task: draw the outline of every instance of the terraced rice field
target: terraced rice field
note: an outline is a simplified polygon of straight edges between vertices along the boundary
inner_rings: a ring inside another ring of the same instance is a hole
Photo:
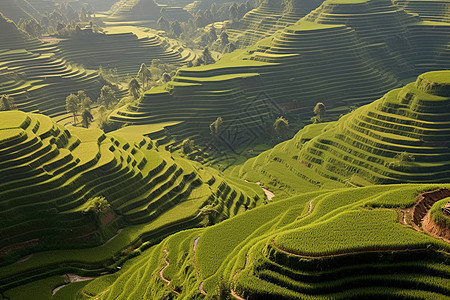
[[[261,204],[266,196],[257,185],[241,182],[229,181],[216,171],[174,156],[159,148],[147,137],[128,133],[130,128],[106,135],[101,130],[72,127],[65,128],[43,115],[13,111],[0,113],[0,175],[3,181],[0,185],[1,227],[0,257],[1,261],[1,290],[8,286],[13,286],[48,273],[57,274],[71,268],[98,270],[112,264],[122,256],[113,256],[126,246],[137,247],[144,241],[160,238],[175,231],[203,224],[207,216],[198,211],[207,204],[215,211],[215,223]],[[97,216],[83,212],[94,196],[105,196],[109,208]],[[11,263],[24,256],[40,251],[66,249],[34,256],[23,265]],[[124,228],[111,243],[103,244],[117,233],[118,228]],[[76,251],[67,249],[98,246],[99,247]],[[62,261],[66,262],[65,267],[57,267]]]
[[[255,114],[262,117],[262,123],[273,123],[273,119],[264,111],[255,112],[250,109],[242,109],[241,102],[258,108],[260,101],[268,103],[271,111],[278,115],[295,114],[310,115],[316,101],[323,101],[329,110],[336,108],[367,104],[392,89],[400,86],[402,80],[407,80],[421,72],[446,68],[449,64],[448,46],[450,35],[450,23],[422,21],[417,15],[409,14],[386,0],[368,0],[356,2],[327,1],[300,21],[245,49],[226,55],[216,64],[206,66],[180,69],[175,77],[165,87],[152,90],[144,95],[139,104],[125,107],[112,114],[111,119],[118,122],[133,124],[148,124],[168,117],[184,122],[183,128],[173,128],[172,134],[183,138],[190,137],[207,143],[198,136],[208,136],[208,125],[220,116],[226,121],[236,125],[243,131],[255,130],[265,126],[240,124],[228,116],[244,114],[240,119],[250,119]],[[219,96],[232,93],[227,96],[227,105],[215,101]],[[179,110],[182,105],[188,109]]]
[[[294,195],[299,192],[306,192],[321,188],[335,188],[343,185],[354,186],[363,186],[372,184],[418,182],[447,182],[449,178],[448,171],[448,119],[449,85],[450,71],[435,71],[421,74],[415,82],[411,83],[400,89],[394,89],[380,99],[358,109],[334,122],[310,125],[301,130],[290,140],[280,144],[243,164],[229,170],[230,174],[255,182],[260,181],[273,190],[278,190],[283,194]]]
[[[256,8],[247,13],[238,24],[233,26],[227,30],[231,40],[238,44],[240,48],[252,45],[260,40],[273,34],[278,30],[282,30],[286,27],[293,25],[312,10],[318,7],[323,2],[314,0],[312,1],[291,1],[289,2],[265,0]]]
[[[54,117],[60,117],[66,113],[65,100],[68,95],[83,89],[93,100],[98,98],[102,85],[106,83],[98,75],[97,69],[101,66],[106,69],[117,69],[117,73],[123,76],[136,73],[141,63],[145,61],[150,66],[152,59],[161,59],[162,63],[167,63],[180,66],[196,58],[192,50],[184,48],[177,44],[164,43],[158,36],[141,31],[137,31],[140,37],[133,33],[125,30],[129,27],[115,28],[110,28],[111,34],[84,34],[67,39],[61,40],[57,43],[45,43],[31,37],[16,27],[14,23],[2,16],[0,16],[0,38],[4,41],[0,46],[0,68],[1,72],[0,93],[12,95],[19,109],[24,111],[41,113]]]
[[[311,164],[311,168],[323,176],[343,181],[349,178],[354,174],[372,182],[443,182],[448,181],[448,159],[447,136],[448,110],[450,79],[450,71],[436,71],[420,75],[415,83],[411,83],[400,89],[393,90],[380,99],[342,118],[329,130],[319,135],[303,146],[299,153],[298,159]],[[414,159],[402,160],[398,159],[401,153],[407,153],[412,155]]]
[[[431,21],[448,22],[450,21],[450,5],[448,1],[442,0],[394,0],[393,3],[409,12],[418,14],[425,20]]]
[[[162,63],[166,63],[180,66],[195,59],[196,55],[190,49],[186,49],[180,46],[171,45],[163,41],[159,36],[138,31],[138,28],[130,26],[122,26],[118,27],[110,27],[106,30],[107,34],[99,34],[85,35],[70,39],[60,41],[57,48],[61,49],[62,56],[73,62],[81,64],[90,69],[98,69],[100,66],[106,69],[112,69],[116,68],[119,75],[129,75],[134,76],[137,72],[141,63],[143,62],[150,66],[153,59],[160,59]]]
[[[0,84],[0,93],[12,95],[19,109],[30,112],[38,112],[53,116],[58,116],[65,113],[65,99],[69,93],[75,93],[79,90],[84,90],[91,98],[97,99],[101,85],[97,72],[87,70],[82,66],[69,62],[64,58],[56,54],[60,51],[53,46],[30,37],[25,33],[17,28],[14,23],[0,15],[0,38],[2,42],[0,46],[0,67],[2,80]]]
[[[153,0],[120,0],[115,3],[108,12],[108,21],[120,22],[133,21],[146,21],[150,20],[155,21],[161,16],[168,20],[188,21],[186,20],[191,16],[187,11],[180,7],[174,7],[157,3]]]
[[[411,223],[402,224],[398,220],[398,207],[412,207],[419,192],[449,185],[390,185],[353,189],[341,189],[309,193],[279,201],[256,209],[206,229],[193,229],[173,235],[135,259],[119,273],[100,278],[86,285],[79,291],[93,297],[101,295],[103,299],[115,299],[123,297],[147,298],[175,297],[180,299],[209,298],[228,295],[238,299],[282,298],[287,299],[323,299],[328,298],[345,299],[363,297],[387,297],[398,299],[408,297],[445,299],[449,292],[448,244],[421,231],[413,230]],[[379,201],[393,208],[378,208]]]

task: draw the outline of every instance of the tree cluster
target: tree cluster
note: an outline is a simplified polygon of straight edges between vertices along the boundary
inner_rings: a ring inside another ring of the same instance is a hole
[[[224,28],[216,28],[214,25],[215,22],[222,22],[228,20],[232,22],[237,22],[249,11],[254,8],[248,1],[245,3],[226,3],[219,7],[214,1],[208,9],[198,9],[194,14],[187,22],[167,21],[164,17],[160,17],[157,22],[158,29],[166,31],[169,37],[180,39],[193,48],[203,48],[208,47],[215,51],[228,53],[236,49],[236,45],[230,42],[225,32]]]
[[[8,95],[1,95],[0,98],[0,111],[7,111],[14,110],[17,108],[15,104],[14,99],[12,96]]]
[[[81,121],[82,126],[87,128],[93,120],[93,117],[90,111],[92,102],[91,98],[86,95],[85,91],[79,90],[77,94],[73,94],[73,93],[66,97],[66,111],[72,113],[75,125],[77,122],[77,115],[81,110],[82,123]]]
[[[55,4],[55,9],[51,12],[44,13],[40,17],[25,19],[20,19],[17,26],[33,37],[41,38],[44,35],[57,35],[66,37],[82,33],[83,29],[88,28],[85,32],[93,32],[100,31],[101,29],[102,22],[93,15],[93,10],[89,4],[85,4],[78,10],[73,8],[71,4],[67,2]]]

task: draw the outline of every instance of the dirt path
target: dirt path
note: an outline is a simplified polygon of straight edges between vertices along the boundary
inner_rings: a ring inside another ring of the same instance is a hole
[[[194,242],[193,251],[193,263],[195,268],[197,272],[198,277],[200,278],[200,271],[196,261],[196,250],[200,237],[197,237]]]
[[[14,263],[21,263],[26,261],[30,259],[33,255],[34,254],[30,254],[30,255],[25,256],[21,258],[17,261]]]
[[[312,205],[314,198],[309,201],[308,215],[311,214],[312,209]]]
[[[203,289],[204,282],[202,281],[199,286],[199,288],[200,292],[204,295],[207,295],[206,291]]]
[[[259,185],[261,187],[265,194],[268,200],[271,201],[275,195],[274,193],[269,190],[265,188],[264,187],[262,183],[260,182],[256,182],[255,184]],[[246,182],[250,183],[252,183],[247,180],[243,180]]]
[[[108,289],[104,291],[99,294],[98,297],[95,298],[95,300],[99,300],[99,297],[103,296],[103,295],[109,291],[111,289]]]
[[[71,283],[77,282],[81,282],[91,280],[95,278],[96,277],[86,277],[80,276],[76,274],[68,273],[69,274],[65,274],[69,282],[70,283],[63,284],[59,286],[58,286],[52,290],[52,295],[55,295],[55,293],[67,285]]]
[[[231,294],[235,299],[242,300],[246,300],[246,299],[240,296],[232,289],[230,289]]]
[[[175,294],[180,295],[180,293],[175,290],[170,284],[171,284],[171,281],[164,277],[164,272],[167,267],[169,267],[170,263],[168,262],[167,257],[169,253],[167,249],[164,249],[163,251],[165,254],[164,258],[165,266],[161,269],[159,274],[161,279],[165,282],[167,283],[167,285]]]

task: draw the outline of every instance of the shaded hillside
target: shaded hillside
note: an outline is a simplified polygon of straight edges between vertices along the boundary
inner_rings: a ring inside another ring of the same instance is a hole
[[[65,98],[71,93],[83,90],[93,99],[97,98],[102,84],[96,72],[87,70],[81,66],[69,63],[63,58],[56,56],[58,49],[29,36],[24,32],[16,27],[14,23],[0,14],[0,38],[2,42],[0,46],[0,67],[2,71],[0,85],[0,94],[8,94],[14,97],[17,106],[20,110],[38,112],[53,116],[65,113]]]
[[[28,254],[46,250],[78,248],[100,245],[116,234],[118,227],[123,229],[113,243],[88,250],[80,250],[85,256],[69,250],[65,261],[77,268],[100,271],[128,254],[113,255],[125,247],[137,247],[147,240],[155,240],[182,229],[220,221],[260,204],[264,198],[264,193],[257,185],[228,180],[216,171],[180,158],[175,158],[168,152],[160,150],[150,139],[139,134],[140,128],[121,130],[106,135],[101,130],[72,127],[66,128],[51,121],[49,117],[16,111],[0,112],[0,175],[2,179],[0,186],[1,227],[0,258],[1,265],[9,264]],[[41,276],[49,270],[55,273],[64,272],[64,268],[54,267],[62,256],[45,252],[23,265],[14,264],[1,268],[1,291],[7,286],[17,285],[33,276]],[[200,211],[206,204],[211,211]],[[99,195],[105,198],[103,202],[96,200]],[[85,262],[80,265],[74,262]]]
[[[155,21],[162,16],[167,20],[171,20],[186,21],[191,15],[181,7],[169,7],[171,6],[157,4],[154,0],[120,0],[115,3],[108,12],[108,21],[148,21],[152,20]]]
[[[286,1],[276,0],[264,0],[258,7],[250,11],[239,22],[231,24],[231,27],[226,29],[226,31],[229,35],[231,40],[241,48],[252,45],[261,39],[270,36],[278,30],[281,30],[288,26],[294,25],[297,21],[319,6],[324,1],[320,0],[309,0],[305,1],[295,0]]]
[[[73,62],[81,64],[86,67],[92,69],[98,69],[100,66],[107,69],[117,69],[118,74],[123,75],[130,74],[135,75],[139,69],[139,66],[143,63],[150,65],[153,59],[160,59],[162,63],[173,64],[179,66],[185,64],[195,58],[195,54],[191,50],[180,47],[172,47],[166,40],[162,40],[159,36],[148,34],[148,37],[139,37],[131,32],[124,32],[116,33],[111,29],[111,33],[103,34],[94,33],[86,34],[81,34],[68,39],[62,40],[56,45],[61,51],[61,56]]]
[[[310,125],[299,131],[293,139],[283,143],[236,168],[233,174],[251,180],[266,183],[272,188],[279,188],[286,191],[308,191],[307,186],[303,182],[313,181],[320,183],[327,179],[349,184],[361,185],[372,184],[411,182],[448,182],[450,178],[448,161],[450,156],[448,140],[450,131],[448,117],[450,110],[450,71],[436,71],[420,75],[415,83],[411,83],[402,88],[391,91],[381,98],[342,117],[336,122]],[[294,180],[295,176],[287,176],[291,170],[296,170],[301,178]]]
[[[411,185],[400,185],[316,192],[293,197],[258,208],[217,225],[201,230],[195,229],[173,235],[135,259],[121,271],[116,274],[100,278],[79,289],[79,294],[85,293],[108,299],[116,299],[130,295],[134,298],[153,299],[172,297],[176,299],[208,299],[231,297],[239,299],[340,299],[382,298],[397,299],[446,299],[450,291],[447,283],[449,275],[448,258],[449,244],[426,234],[419,229],[412,231],[413,224],[409,215],[402,222],[400,208],[413,206],[420,191],[435,189],[441,186]],[[433,202],[449,195],[448,185],[443,185],[444,189],[434,192]],[[392,209],[379,208],[380,204]]]
[[[448,161],[450,156],[448,141],[449,128],[448,115],[450,111],[450,71],[423,73],[415,83],[408,84],[404,88],[391,91],[379,100],[360,108],[339,120],[334,127],[305,144],[299,153],[299,160],[309,162],[316,172],[327,177],[334,176],[338,179],[342,180],[356,174],[373,183],[408,182],[447,182],[450,178]]]
[[[94,33],[88,30],[82,30],[67,39],[50,39],[51,43],[43,42],[30,36],[20,29],[11,21],[0,15],[0,37],[3,41],[0,46],[0,68],[2,72],[0,82],[0,94],[10,94],[14,99],[19,109],[24,111],[41,113],[51,116],[58,116],[66,113],[65,100],[68,95],[83,89],[94,101],[99,97],[101,86],[107,83],[98,75],[97,69],[101,66],[106,69],[112,69],[116,68],[119,75],[136,74],[140,65],[144,62],[150,65],[153,59],[160,59],[162,63],[169,63],[179,66],[195,58],[195,54],[191,50],[161,39],[157,35],[147,34],[139,38],[135,33],[126,32],[102,34]]]
[[[292,26],[286,28],[244,50],[239,50],[225,56],[215,64],[179,70],[176,76],[164,87],[148,91],[142,98],[139,104],[122,108],[110,116],[112,120],[125,123],[138,124],[152,123],[159,119],[168,117],[174,120],[186,122],[182,128],[174,128],[173,134],[182,138],[208,135],[209,124],[220,116],[245,132],[256,129],[245,124],[255,116],[259,123],[255,126],[263,130],[273,123],[274,118],[264,118],[268,111],[278,115],[301,114],[309,120],[315,103],[321,100],[330,109],[346,111],[349,106],[366,104],[391,89],[400,85],[400,81],[416,76],[418,71],[445,69],[450,63],[449,49],[450,29],[449,23],[435,23],[421,22],[419,18],[393,6],[389,0],[368,0],[364,1],[336,1],[326,2],[316,10]],[[211,100],[229,92],[239,93],[239,97],[228,97],[226,105]],[[245,115],[242,127],[236,119],[225,116]],[[252,109],[260,106],[261,100],[267,104],[260,109]],[[248,109],[242,109],[239,103],[246,103]],[[424,37],[429,42],[423,43]]]
[[[21,19],[28,19],[39,18],[40,14],[37,9],[26,0],[2,0],[0,4],[0,13],[1,13],[16,22],[17,22]]]
[[[420,15],[422,19],[432,21],[437,21],[450,22],[450,3],[445,0],[393,0],[393,3],[411,13],[416,13]]]

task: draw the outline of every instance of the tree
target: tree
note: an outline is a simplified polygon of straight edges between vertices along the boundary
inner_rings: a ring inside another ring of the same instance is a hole
[[[91,98],[86,95],[85,91],[81,90],[77,92],[77,96],[79,100],[79,104],[81,105],[81,109],[85,109],[90,110],[90,105],[91,107],[92,102]]]
[[[278,117],[273,124],[275,132],[278,138],[279,139],[280,139],[284,138],[287,134],[289,127],[289,125],[288,120],[283,117]]]
[[[234,3],[229,7],[229,18],[232,20],[237,20],[238,18],[238,14],[239,14],[237,5],[238,4]]]
[[[88,203],[86,207],[83,211],[84,214],[94,214],[96,215],[105,212],[110,209],[110,205],[106,198],[102,196],[96,196],[98,197],[91,198],[86,202]]]
[[[15,110],[16,108],[16,106],[13,97],[12,97],[9,95],[2,95],[0,98],[0,111],[4,111]]]
[[[102,87],[100,95],[97,101],[98,102],[108,107],[117,100],[116,97],[114,90],[110,87],[110,86],[106,85]]]
[[[139,83],[136,78],[134,78],[130,80],[129,85],[128,84],[130,94],[132,95],[134,99],[137,99],[140,95],[140,89],[141,87]]]
[[[323,119],[324,114],[325,115],[326,109],[325,105],[322,102],[318,102],[315,106],[313,112],[314,110],[314,113],[319,122],[321,122]]]
[[[191,153],[194,149],[194,145],[193,141],[188,138],[188,139],[183,140],[182,145],[181,143],[181,147],[182,149],[184,154],[186,154]]]
[[[403,152],[396,154],[391,162],[386,162],[385,165],[386,167],[393,168],[391,167],[398,168],[403,166],[407,163],[411,163],[415,161],[415,159],[414,155],[411,154],[405,151]]]
[[[168,82],[171,81],[171,76],[167,73],[165,72],[162,76],[162,78],[164,82]]]
[[[211,53],[208,48],[209,47],[205,47],[202,53],[202,57],[205,64],[211,64],[215,63],[215,61],[211,54]]]
[[[161,30],[167,31],[169,30],[169,26],[170,26],[168,21],[166,20],[161,16],[158,20],[157,23],[158,28]]]
[[[400,153],[398,153],[394,158],[396,166],[406,162],[411,162],[415,161],[415,159],[414,155],[411,154],[405,151]]]
[[[200,66],[205,64],[205,62],[202,57],[199,57],[194,61],[193,66]]]
[[[142,86],[144,90],[148,89],[148,85],[151,78],[151,73],[150,71],[145,64],[146,63],[142,63],[140,68],[138,72],[138,78],[140,79]]]
[[[224,47],[223,52],[224,53],[230,53],[236,50],[237,48],[237,46],[233,43],[229,42],[231,43],[229,43]]]
[[[181,26],[178,21],[174,20],[176,21],[170,22],[170,29],[171,33],[172,33],[177,37],[179,37],[182,32],[182,30]]]
[[[224,46],[227,45],[229,42],[229,37],[227,33],[225,32],[227,31],[222,31],[222,33],[220,35],[220,40],[223,46],[224,44]]]
[[[76,94],[70,94],[66,99],[66,108],[67,112],[69,112],[73,114],[74,122],[75,125],[77,123],[77,119],[76,116],[80,106],[79,99]]]
[[[92,115],[88,109],[84,109],[81,116],[82,116],[82,126],[86,128],[88,128],[90,124],[93,120],[93,116]]]
[[[222,129],[223,125],[223,121],[222,117],[218,117],[214,122],[209,125],[211,134],[214,138],[217,137]]]

